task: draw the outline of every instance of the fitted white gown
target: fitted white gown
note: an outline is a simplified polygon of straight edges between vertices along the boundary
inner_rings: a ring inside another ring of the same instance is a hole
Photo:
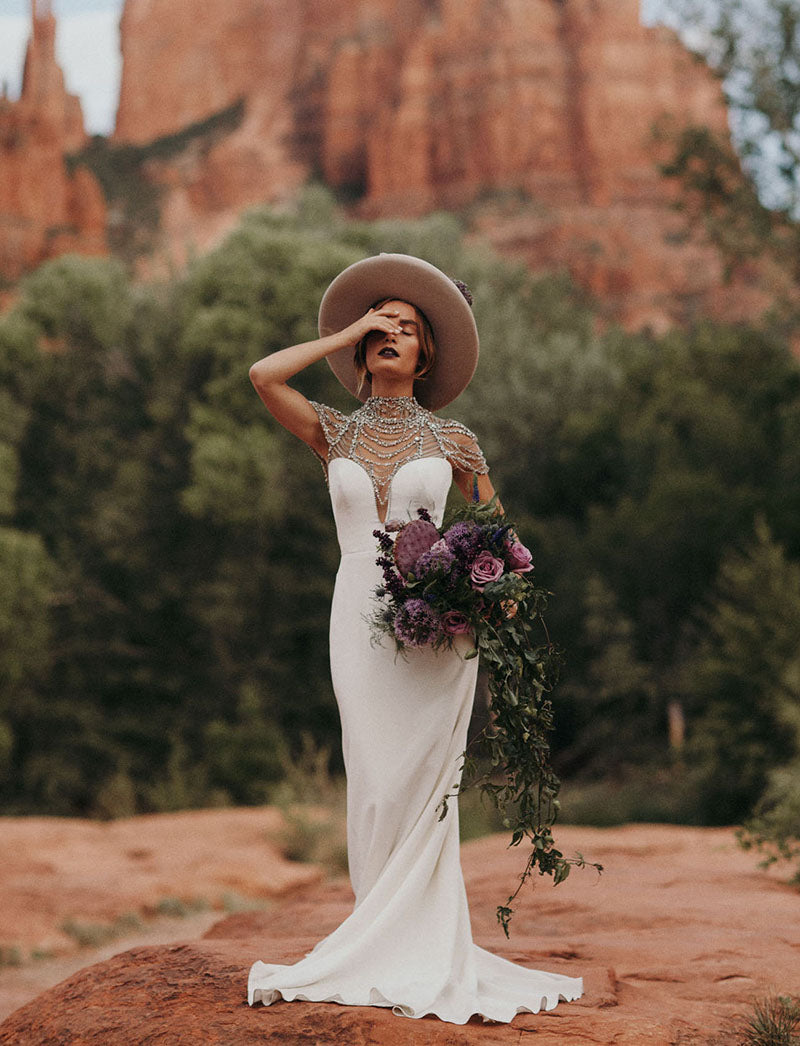
[[[549,1009],[582,995],[582,979],[522,968],[474,945],[460,863],[457,807],[454,802],[441,822],[436,807],[457,782],[475,690],[477,659],[462,659],[471,644],[464,636],[459,650],[435,652],[427,647],[397,657],[391,640],[373,646],[366,618],[374,607],[374,589],[380,581],[373,530],[380,526],[372,481],[360,463],[345,457],[329,462],[329,487],[342,556],[333,597],[330,636],[332,678],[341,718],[347,785],[348,849],[350,876],[356,899],[353,913],[301,961],[291,966],[255,962],[249,975],[248,1002],[270,1004],[279,998],[391,1007],[398,1014],[416,1018],[429,1014],[460,1025],[475,1015],[506,1023],[518,1013]],[[388,490],[387,518],[415,519],[417,507],[426,507],[439,525],[452,479],[452,465],[443,457],[421,457],[399,466]]]

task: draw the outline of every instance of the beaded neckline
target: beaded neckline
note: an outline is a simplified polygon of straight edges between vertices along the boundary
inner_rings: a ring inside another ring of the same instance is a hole
[[[429,413],[418,402],[413,395],[405,396],[370,396],[355,413],[366,410],[381,416],[411,416],[419,411]]]
[[[313,404],[320,418],[329,447],[328,462],[341,457],[350,458],[363,468],[370,478],[375,496],[378,519],[384,522],[388,510],[392,482],[399,468],[409,461],[426,457],[438,457],[449,461],[454,468],[486,471],[486,466],[472,433],[457,421],[439,418],[420,405],[413,396],[371,396],[348,417],[318,404]]]

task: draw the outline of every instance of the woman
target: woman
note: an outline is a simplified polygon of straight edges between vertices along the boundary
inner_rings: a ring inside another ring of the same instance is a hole
[[[254,364],[249,376],[272,416],[311,447],[325,465],[342,556],[333,598],[330,637],[332,679],[341,718],[347,786],[348,856],[356,908],[343,924],[294,967],[254,963],[249,978],[248,1001],[268,1004],[279,998],[393,1007],[394,1012],[415,1018],[430,1014],[460,1025],[477,1013],[489,1020],[508,1022],[519,1012],[536,1012],[582,995],[582,980],[522,968],[473,945],[459,856],[456,807],[440,821],[436,807],[457,784],[474,694],[477,660],[462,657],[472,644],[460,636],[453,650],[412,649],[399,658],[389,643],[374,645],[367,620],[380,577],[373,531],[385,522],[412,520],[423,507],[439,525],[453,478],[466,496],[487,500],[494,495],[486,464],[473,433],[458,422],[439,419],[430,412],[453,400],[470,380],[478,360],[478,336],[470,306],[458,286],[435,267],[411,256],[383,254],[351,265],[328,287],[319,312],[320,339],[282,350]],[[325,357],[342,383],[365,403],[350,416],[309,401],[285,383],[301,369]]]

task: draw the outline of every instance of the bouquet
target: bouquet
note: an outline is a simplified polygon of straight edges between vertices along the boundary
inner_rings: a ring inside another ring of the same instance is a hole
[[[430,645],[435,649],[452,646],[457,636],[471,636],[473,644],[465,658],[480,656],[488,675],[491,721],[465,752],[460,791],[475,783],[504,815],[504,825],[511,830],[512,847],[527,839],[530,849],[517,889],[496,912],[507,937],[513,901],[533,872],[552,876],[555,885],[567,878],[572,864],[587,865],[582,855],[567,859],[555,846],[552,829],[557,816],[560,783],[551,766],[548,737],[554,726],[550,694],[557,680],[562,656],[550,640],[542,615],[549,593],[534,583],[532,557],[498,507],[496,497],[484,505],[470,504],[450,514],[442,528],[437,528],[426,509],[418,509],[418,518],[405,523],[391,521],[375,533],[380,551],[377,561],[383,572],[383,583],[376,589],[377,607],[371,622],[375,639],[390,635],[399,650]],[[446,816],[451,793],[442,798],[441,817]],[[534,641],[534,629],[541,631],[542,641]]]

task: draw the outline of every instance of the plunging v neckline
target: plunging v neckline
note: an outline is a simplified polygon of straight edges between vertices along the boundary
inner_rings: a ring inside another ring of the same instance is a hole
[[[375,509],[375,518],[383,527],[389,518],[389,510],[392,505],[393,489],[394,481],[402,470],[409,465],[425,461],[442,461],[450,467],[452,477],[452,467],[447,459],[439,455],[424,455],[419,457],[411,458],[399,464],[388,479],[385,515],[382,519],[380,512],[380,505],[375,488],[374,482],[369,472],[357,459],[348,457],[337,457],[328,463],[328,470],[334,462],[347,461],[352,463],[366,476],[373,494],[373,502]]]

